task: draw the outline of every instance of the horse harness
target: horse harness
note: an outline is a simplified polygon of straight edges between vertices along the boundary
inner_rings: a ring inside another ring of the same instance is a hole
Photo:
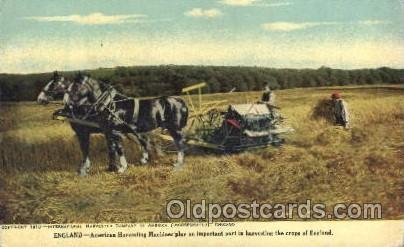
[[[137,123],[139,115],[139,99],[135,98],[128,97],[125,95],[119,93],[111,86],[105,83],[99,82],[108,89],[101,93],[101,94],[90,107],[82,118],[78,118],[73,114],[74,119],[87,121],[88,118],[92,116],[96,116],[105,111],[109,113],[108,120],[112,120],[119,124],[125,125],[131,129],[133,129],[133,124],[130,124],[117,113],[116,104],[120,102],[124,102],[133,101],[130,102],[133,109],[129,117],[132,121],[131,122]],[[87,77],[83,83],[90,91],[94,91],[94,87],[88,82],[89,78]],[[123,99],[114,100],[115,96],[119,96]]]

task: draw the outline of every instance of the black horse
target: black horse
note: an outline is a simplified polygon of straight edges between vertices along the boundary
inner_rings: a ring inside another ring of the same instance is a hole
[[[38,103],[47,103],[47,96],[53,94],[45,88],[53,88],[53,90],[60,90],[60,88],[65,88],[64,100],[65,108],[57,113],[61,113],[68,114],[71,118],[96,124],[93,126],[89,126],[72,121],[70,124],[78,137],[83,156],[83,160],[79,169],[79,174],[85,176],[88,172],[91,165],[89,157],[89,136],[93,133],[103,133],[106,137],[110,160],[108,170],[113,170],[121,173],[126,170],[127,164],[122,145],[122,134],[134,134],[138,139],[142,147],[143,152],[141,160],[141,164],[147,164],[149,157],[150,143],[146,133],[160,127],[167,130],[173,138],[178,151],[177,161],[175,164],[175,169],[181,169],[184,162],[184,151],[185,145],[182,130],[186,125],[188,117],[188,109],[185,103],[181,98],[175,97],[163,97],[141,100],[127,97],[118,93],[112,86],[98,81],[87,76],[83,76],[79,74],[66,88],[67,84],[63,77],[57,76],[46,86],[38,97]],[[119,156],[119,165],[116,161]]]

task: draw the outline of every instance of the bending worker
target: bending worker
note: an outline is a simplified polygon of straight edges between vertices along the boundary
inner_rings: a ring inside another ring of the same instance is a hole
[[[335,123],[338,125],[342,126],[345,128],[349,128],[349,115],[347,107],[347,103],[342,99],[341,95],[337,92],[336,92],[331,95],[332,103],[333,101],[334,115]]]

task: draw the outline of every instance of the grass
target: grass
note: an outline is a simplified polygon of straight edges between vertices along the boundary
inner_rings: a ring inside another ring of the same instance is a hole
[[[0,108],[0,223],[48,223],[168,221],[165,211],[165,203],[171,199],[190,199],[198,203],[202,199],[217,203],[258,201],[271,203],[284,202],[305,202],[307,198],[315,202],[323,202],[330,206],[338,202],[351,203],[381,202],[383,206],[383,217],[387,219],[402,219],[402,205],[403,183],[402,176],[403,140],[400,128],[404,117],[402,95],[404,91],[402,87],[347,87],[339,89],[348,103],[351,114],[352,129],[345,130],[332,126],[326,119],[312,118],[313,109],[318,102],[329,95],[335,88],[294,89],[275,92],[282,114],[296,131],[286,137],[286,144],[279,148],[273,147],[231,155],[221,155],[190,150],[186,157],[186,168],[180,172],[172,172],[172,164],[175,158],[175,154],[157,155],[149,166],[139,165],[139,150],[136,145],[126,140],[125,145],[129,163],[133,164],[126,173],[121,175],[106,172],[107,156],[105,142],[102,136],[93,136],[91,148],[92,169],[89,177],[81,178],[75,174],[81,158],[77,142],[68,124],[49,119],[56,106],[39,106],[34,103],[1,103]],[[259,98],[260,92],[248,92],[229,95],[204,95],[204,100],[226,98],[232,103],[252,102]]]

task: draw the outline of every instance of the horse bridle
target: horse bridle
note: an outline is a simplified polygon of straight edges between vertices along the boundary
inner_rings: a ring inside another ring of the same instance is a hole
[[[80,119],[85,120],[91,117],[95,116],[99,114],[105,109],[112,115],[114,115],[115,109],[115,101],[111,100],[113,99],[113,90],[115,90],[113,87],[102,82],[97,82],[104,85],[102,86],[107,86],[107,90],[106,90],[100,93],[102,94],[96,98],[94,103],[85,103],[83,102],[90,101],[88,96],[86,96],[79,100],[79,107],[84,106],[85,108],[85,106],[89,107],[85,114],[82,118]],[[83,81],[79,82],[80,85],[85,87],[90,91],[94,91],[94,87],[89,83],[88,83],[90,79],[89,77],[85,77]],[[71,106],[69,108],[71,112],[73,117],[76,118],[74,111]],[[108,98],[109,96],[111,99],[108,103],[104,103]],[[76,83],[78,82],[73,82]]]

